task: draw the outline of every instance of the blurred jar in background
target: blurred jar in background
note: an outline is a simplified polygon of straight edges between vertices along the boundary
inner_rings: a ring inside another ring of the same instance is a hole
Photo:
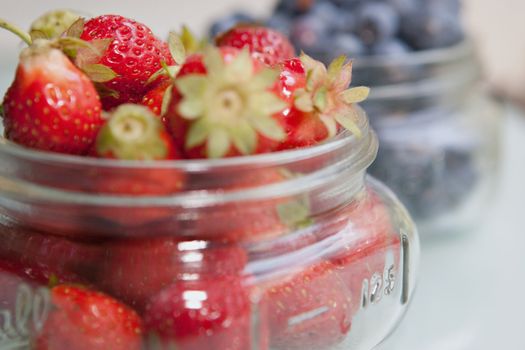
[[[380,140],[380,150],[377,160],[370,169],[371,173],[382,180],[394,190],[411,212],[423,233],[454,233],[473,228],[479,221],[491,202],[498,171],[499,149],[502,119],[500,106],[489,94],[481,78],[481,70],[475,56],[472,44],[466,41],[449,48],[419,52],[401,56],[379,57],[369,57],[355,62],[354,84],[365,84],[372,87],[371,99],[364,105]]]

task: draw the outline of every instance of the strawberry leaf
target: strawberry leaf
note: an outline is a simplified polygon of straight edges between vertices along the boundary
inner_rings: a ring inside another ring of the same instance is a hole
[[[205,119],[201,119],[192,124],[188,132],[188,135],[184,146],[188,149],[195,147],[204,143],[208,137],[210,133],[211,128],[210,127]]]
[[[31,30],[29,34],[33,42],[36,40],[41,39],[49,39],[47,35],[43,32],[39,30]]]
[[[166,90],[164,93],[162,101],[161,110],[161,116],[165,114],[167,111],[171,100],[173,88],[173,85],[170,85]]]
[[[327,109],[328,105],[328,92],[327,88],[324,86],[319,89],[315,92],[313,104],[319,111],[323,112]]]
[[[80,38],[83,32],[85,23],[85,19],[83,18],[79,18],[66,30],[65,35],[65,36],[75,38]]]
[[[96,83],[94,84],[98,93],[101,98],[107,97],[111,97],[117,99],[121,96],[120,95],[118,91],[111,89],[110,89],[106,86],[104,84],[98,83]]]
[[[347,104],[352,104],[362,102],[368,98],[370,91],[371,90],[367,87],[355,87],[344,91],[342,94],[343,101]]]
[[[270,117],[264,118],[256,118],[252,120],[252,125],[253,123],[255,129],[268,138],[278,141],[282,141],[286,138],[286,134],[282,126],[274,119]]]
[[[299,89],[295,91],[294,96],[294,106],[301,111],[306,112],[313,112],[314,110],[313,100],[311,94],[304,89]]]
[[[179,35],[178,35],[174,32],[170,32],[169,34],[168,41],[169,49],[172,56],[175,61],[178,65],[180,65],[185,61],[186,57],[186,50],[184,45]]]
[[[225,130],[221,129],[215,129],[210,132],[207,143],[207,154],[209,158],[221,158],[225,156],[228,152],[230,147],[230,138],[228,134]]]
[[[4,116],[4,108],[3,104],[1,105],[0,106],[0,118],[3,118]]]
[[[346,55],[341,55],[333,61],[330,64],[328,68],[328,75],[329,79],[336,79],[339,74],[340,74],[347,59]]]
[[[337,124],[333,117],[328,115],[322,115],[318,118],[322,121],[326,128],[328,133],[328,137],[330,138],[334,137],[337,133]]]
[[[336,115],[335,119],[338,123],[351,132],[357,137],[361,137],[362,133],[355,121],[360,118],[359,114],[364,112],[357,105],[352,108],[348,108],[344,113],[340,113]]]
[[[230,134],[234,145],[243,155],[253,154],[255,150],[257,142],[257,135],[249,123],[245,120],[240,120]]]
[[[110,81],[119,76],[110,68],[101,64],[93,64],[82,67],[82,69],[87,76],[94,82],[98,83],[102,83]]]
[[[280,221],[289,227],[307,226],[305,225],[311,222],[310,217],[310,211],[309,206],[307,200],[291,200],[291,201],[277,205],[276,208]]]
[[[157,71],[153,74],[150,77],[147,81],[146,84],[147,85],[154,83],[158,79],[161,77],[166,76],[172,79],[176,79],[175,78],[179,72],[182,67],[182,66],[178,65],[172,66],[167,66],[167,64],[163,61],[161,61],[161,64],[162,68]]]

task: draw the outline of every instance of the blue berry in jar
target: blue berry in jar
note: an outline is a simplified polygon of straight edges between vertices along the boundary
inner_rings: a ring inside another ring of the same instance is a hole
[[[408,45],[402,41],[396,38],[391,38],[387,40],[377,43],[370,48],[370,54],[375,55],[382,56],[386,56],[401,55],[406,54],[412,51]]]
[[[292,17],[307,13],[311,8],[316,0],[280,0],[276,6],[274,12],[277,13],[281,13]]]
[[[292,42],[298,50],[302,50],[308,54],[313,56],[317,56],[322,53],[331,51],[330,29],[329,24],[321,19],[310,14],[299,17],[293,24],[291,32],[291,40]]]
[[[323,61],[330,62],[342,55],[345,55],[350,58],[362,56],[366,54],[367,49],[361,40],[357,36],[350,34],[340,34],[335,37],[331,43],[332,49],[324,56]]]
[[[424,50],[438,48],[448,47],[458,43],[463,39],[463,31],[457,14],[449,11],[432,11],[424,10],[411,13],[403,19],[401,27],[401,36],[409,45],[418,50]]]
[[[284,34],[285,36],[290,37],[291,33],[292,22],[289,17],[283,14],[277,13],[273,15],[267,20],[266,25],[267,26],[276,30]]]
[[[363,3],[357,12],[357,28],[356,32],[363,42],[367,45],[371,45],[388,39],[396,35],[398,31],[400,23],[400,17],[391,4],[377,1]]]
[[[354,10],[359,5],[367,1],[368,0],[329,0],[331,3],[343,9]]]

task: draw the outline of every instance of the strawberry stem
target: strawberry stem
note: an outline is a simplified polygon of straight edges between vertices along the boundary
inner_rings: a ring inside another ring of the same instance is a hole
[[[30,46],[31,44],[32,46],[32,40],[29,34],[19,27],[2,19],[0,19],[0,28],[3,28],[13,33],[23,40],[26,43]]]

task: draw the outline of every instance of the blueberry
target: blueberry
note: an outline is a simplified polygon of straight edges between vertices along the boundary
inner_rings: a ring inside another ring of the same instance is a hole
[[[425,9],[421,11],[414,12],[404,17],[401,27],[401,37],[411,46],[416,49],[421,50],[446,47],[459,43],[463,38],[463,33],[460,21],[457,16],[449,11],[431,11]]]
[[[354,12],[345,10],[339,10],[337,17],[333,19],[332,23],[333,29],[334,27],[334,32],[341,33],[354,33],[357,27],[357,17]]]
[[[282,33],[286,36],[289,37],[291,34],[291,29],[292,23],[291,19],[283,14],[278,13],[273,15],[267,20],[266,25],[267,26],[276,30]]]
[[[315,0],[280,0],[276,6],[274,10],[275,13],[279,13],[287,15],[292,17],[301,15],[307,13],[311,8]]]
[[[319,17],[321,20],[326,21],[331,21],[336,17],[337,17],[339,9],[333,4],[329,2],[316,2],[313,6],[310,13],[314,16]]]
[[[426,6],[426,4],[423,4],[421,0],[389,0],[389,2],[392,6],[398,13],[398,14],[402,15],[416,11],[416,10],[422,6]],[[430,0],[422,0],[424,1],[432,1]],[[442,0],[437,0],[440,1],[444,1]]]
[[[361,38],[365,44],[369,45],[386,40],[397,33],[399,27],[400,17],[391,4],[374,1],[372,2],[367,2],[360,7],[357,13],[358,19],[357,33]]]
[[[350,34],[340,34],[335,37],[331,43],[331,48],[326,54],[324,60],[328,63],[343,54],[351,58],[358,57],[362,56],[366,54],[366,47],[359,38],[354,35]]]
[[[391,38],[391,39],[380,42],[376,44],[370,48],[370,53],[373,55],[400,55],[409,53],[411,50],[407,44],[400,40],[396,38]]]
[[[331,3],[343,9],[353,10],[361,4],[367,1],[368,0],[330,0]]]
[[[256,22],[255,18],[245,13],[238,12],[233,14],[219,19],[212,24],[209,30],[209,34],[212,38],[216,36],[221,33],[225,32],[232,28],[236,25],[240,23],[249,23]]]
[[[344,32],[353,32],[356,27],[356,19],[353,13],[349,11],[341,9],[332,3],[327,1],[322,2],[316,2],[312,8],[311,12],[309,14],[313,16],[326,23],[329,28],[329,30],[335,33]]]
[[[455,14],[459,14],[461,9],[461,4],[459,0],[424,0],[424,5],[423,7],[428,9],[431,11],[448,11]]]
[[[330,31],[329,24],[321,19],[310,14],[299,17],[292,26],[291,39],[298,50],[302,50],[313,56],[317,56],[330,50],[330,39],[329,41]]]

